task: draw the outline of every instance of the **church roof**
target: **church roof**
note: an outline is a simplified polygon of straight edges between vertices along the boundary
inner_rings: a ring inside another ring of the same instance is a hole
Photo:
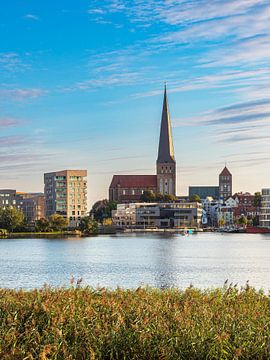
[[[220,172],[220,176],[231,176],[232,175],[226,166],[225,166],[221,173]]]
[[[115,188],[119,186],[119,187],[124,188],[148,188],[157,187],[157,176],[155,175],[114,175],[111,183],[110,188]]]
[[[165,84],[164,95],[163,106],[161,123],[159,144],[158,155],[158,157],[157,162],[162,163],[171,162],[175,162],[174,154],[174,150],[172,136],[171,124],[170,120],[170,116],[167,95],[166,86]]]

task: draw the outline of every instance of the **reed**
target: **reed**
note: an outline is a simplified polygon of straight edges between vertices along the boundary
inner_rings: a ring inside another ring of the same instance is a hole
[[[72,359],[178,359],[270,359],[270,300],[267,295],[248,286],[241,289],[232,286],[210,290],[201,290],[190,287],[183,291],[175,289],[161,290],[150,288],[139,288],[135,290],[117,289],[113,291],[106,289],[81,288],[78,280],[78,286],[58,289],[47,287],[31,291],[0,289],[0,359],[61,359],[65,360]]]

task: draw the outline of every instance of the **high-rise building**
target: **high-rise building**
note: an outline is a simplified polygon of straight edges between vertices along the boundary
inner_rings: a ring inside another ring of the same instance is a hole
[[[225,166],[219,176],[219,194],[220,198],[224,200],[231,196],[232,196],[232,175],[226,166]]]
[[[158,156],[156,164],[157,178],[157,192],[165,195],[167,194],[175,196],[176,192],[176,163],[174,155],[174,151],[170,118],[166,88],[165,84],[162,115],[160,133],[159,143]]]
[[[109,199],[114,201],[127,203],[139,201],[144,191],[151,191],[156,193],[176,195],[176,161],[175,161],[171,127],[170,118],[167,95],[166,87],[165,85],[164,93],[163,106],[161,122],[160,135],[158,153],[156,164],[156,175],[114,175],[109,188]]]
[[[87,170],[64,170],[61,171],[44,174],[44,182],[45,186],[44,190],[45,198],[45,215],[47,217],[53,214],[60,214],[68,220],[70,228],[78,225],[82,217],[87,216]]]

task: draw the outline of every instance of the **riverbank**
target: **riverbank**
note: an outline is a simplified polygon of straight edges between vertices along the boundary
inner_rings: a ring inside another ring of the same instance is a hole
[[[0,293],[0,310],[1,314],[0,333],[0,359],[7,359],[143,359],[270,359],[270,321],[270,300],[268,296],[247,286],[245,289],[239,290],[233,287],[205,291],[189,288],[184,291],[147,289],[109,291],[105,288],[97,290],[86,288],[56,289],[45,288],[27,292],[2,289]]]

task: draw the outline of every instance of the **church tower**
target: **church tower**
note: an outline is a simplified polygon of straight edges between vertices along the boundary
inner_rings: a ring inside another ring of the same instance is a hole
[[[176,195],[176,163],[174,155],[174,149],[173,145],[172,134],[168,104],[166,86],[165,84],[162,115],[161,122],[160,134],[159,143],[158,156],[156,164],[157,176],[157,193],[173,195]]]
[[[228,169],[226,165],[222,171],[219,175],[219,195],[221,199],[225,200],[229,197],[232,196],[232,175]]]

